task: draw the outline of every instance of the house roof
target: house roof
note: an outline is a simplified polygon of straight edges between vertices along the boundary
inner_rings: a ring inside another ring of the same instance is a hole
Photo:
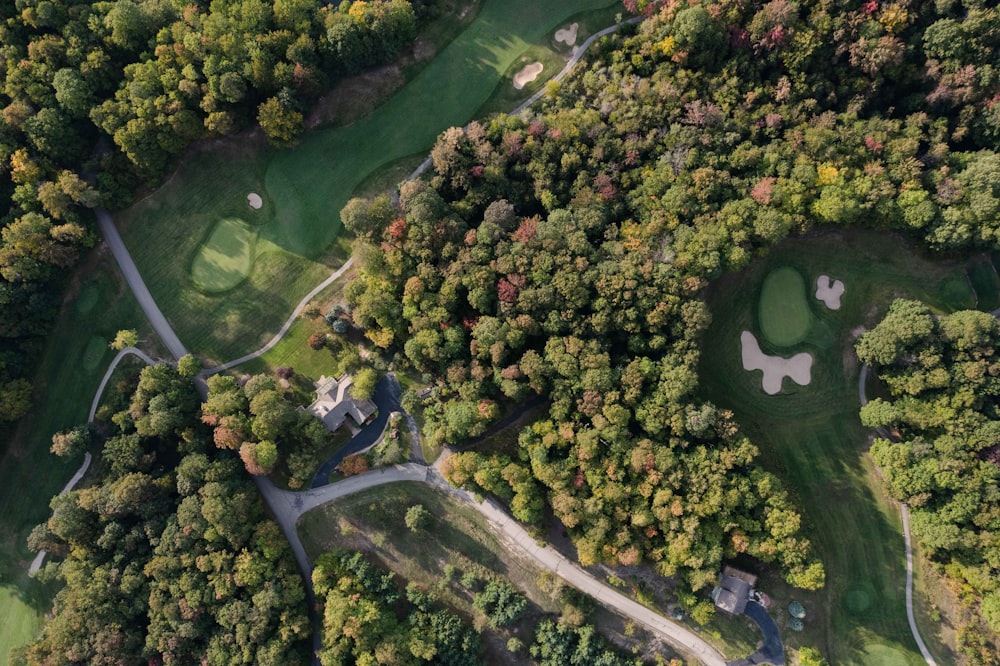
[[[348,375],[344,375],[339,378],[329,378],[322,376],[315,384],[317,388],[317,399],[306,409],[312,414],[323,422],[329,431],[334,431],[342,425],[348,415],[358,424],[362,424],[376,412],[376,406],[371,400],[355,400],[350,394],[349,389],[353,384],[353,378]]]
[[[720,578],[720,584],[712,591],[712,598],[716,606],[722,610],[735,615],[742,615],[745,609],[752,589],[749,583],[739,578],[723,574]]]

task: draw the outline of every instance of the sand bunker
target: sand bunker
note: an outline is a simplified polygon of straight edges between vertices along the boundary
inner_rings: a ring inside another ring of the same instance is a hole
[[[763,353],[754,335],[748,331],[743,331],[741,335],[742,361],[744,369],[748,371],[763,370],[762,388],[766,394],[773,395],[781,391],[783,379],[787,376],[800,385],[805,386],[811,382],[811,367],[813,359],[811,354],[803,352],[786,359],[779,356],[770,356]]]
[[[535,62],[525,66],[513,76],[513,85],[515,89],[519,90],[523,89],[526,84],[534,81],[543,70],[543,65],[539,62]]]
[[[821,275],[817,280],[817,284],[815,296],[819,300],[823,301],[830,310],[839,310],[841,306],[841,297],[845,290],[845,284],[840,280],[832,280],[828,275]]]
[[[258,194],[253,192],[247,193],[247,200],[248,204],[252,209],[257,210],[261,209],[263,204],[262,197]]]
[[[568,46],[574,46],[576,42],[578,32],[579,24],[575,22],[565,28],[560,29],[555,32],[555,41],[564,43]]]

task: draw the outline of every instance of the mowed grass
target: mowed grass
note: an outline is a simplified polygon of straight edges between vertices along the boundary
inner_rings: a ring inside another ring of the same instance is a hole
[[[969,259],[968,276],[977,296],[977,308],[984,311],[991,311],[1000,307],[1000,278],[989,256],[984,254]]]
[[[223,218],[216,224],[208,239],[201,247],[196,255],[191,268],[192,279],[197,287],[209,293],[226,291],[236,286],[248,276],[253,263],[253,253],[257,232],[239,218]]]
[[[801,274],[792,267],[779,267],[766,276],[760,288],[758,311],[759,330],[767,341],[778,347],[790,347],[804,340],[809,333],[814,320],[809,302],[807,301],[806,286]]]
[[[922,664],[908,627],[904,606],[905,558],[898,509],[885,496],[866,448],[868,434],[858,419],[858,363],[852,349],[853,329],[875,326],[894,297],[919,298],[944,313],[968,306],[973,294],[955,288],[964,278],[964,260],[926,256],[898,236],[862,230],[818,232],[783,243],[740,273],[724,276],[712,284],[707,297],[714,318],[704,342],[700,371],[702,396],[733,411],[748,436],[761,448],[763,465],[779,475],[803,508],[804,525],[827,569],[827,587],[815,593],[803,593],[769,579],[765,590],[781,604],[796,597],[809,609],[804,633],[783,632],[788,645],[818,645],[836,665]],[[742,370],[739,349],[739,332],[755,327],[755,302],[746,295],[757,289],[772,270],[783,265],[799,270],[810,285],[821,274],[836,275],[846,286],[840,310],[812,307],[818,322],[801,346],[815,355],[811,384],[803,387],[788,383],[783,393],[773,396],[764,394],[755,375]]]
[[[578,24],[577,35],[574,46],[569,46],[563,42],[555,40],[555,29],[543,37],[541,41],[530,46],[517,58],[500,79],[489,98],[482,105],[474,115],[480,119],[494,113],[507,113],[529,98],[533,94],[545,86],[548,81],[564,67],[575,47],[580,45],[593,34],[614,24],[616,15],[623,13],[622,5],[616,4],[576,14],[563,20],[557,29],[568,28],[573,22]],[[519,90],[513,86],[513,76],[525,66],[534,62],[541,62],[544,68],[539,76]]]
[[[163,187],[116,216],[128,246],[155,299],[188,347],[218,362],[252,351],[276,331],[299,297],[347,258],[344,248],[330,248],[340,232],[339,211],[369,174],[405,157],[427,152],[444,128],[465,124],[488,98],[518,56],[531,45],[543,41],[571,15],[611,6],[608,0],[563,0],[541,3],[530,0],[486,0],[474,21],[401,89],[370,114],[347,126],[319,130],[306,135],[295,149],[275,150],[248,140],[207,145],[190,156]],[[248,279],[222,295],[210,295],[199,289],[189,272],[195,257],[218,220],[235,216],[259,227],[254,263]],[[264,197],[263,209],[252,212],[245,198],[251,190]]]
[[[106,344],[120,328],[136,328],[144,341],[151,340],[145,318],[118,275],[110,256],[95,251],[84,263],[78,278],[83,287],[72,287],[44,353],[35,380],[34,407],[5,444],[0,465],[0,548],[0,664],[5,664],[10,650],[33,639],[51,605],[53,591],[44,589],[28,576],[27,569],[34,554],[28,550],[26,540],[31,529],[50,515],[49,500],[69,481],[81,460],[65,461],[49,453],[52,433],[86,421],[92,397],[108,364],[115,354]]]

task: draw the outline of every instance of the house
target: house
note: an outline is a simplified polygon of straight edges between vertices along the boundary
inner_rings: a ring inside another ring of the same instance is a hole
[[[717,608],[734,615],[742,615],[750,599],[753,588],[749,582],[743,578],[723,573],[720,577],[719,585],[714,588],[711,596]]]
[[[319,381],[315,382],[317,399],[306,408],[308,412],[323,422],[327,429],[332,432],[341,426],[349,415],[358,426],[365,423],[376,415],[377,406],[370,400],[355,400],[350,394],[349,389],[353,384],[353,378],[349,375],[344,375],[338,378],[328,378],[322,375]]]

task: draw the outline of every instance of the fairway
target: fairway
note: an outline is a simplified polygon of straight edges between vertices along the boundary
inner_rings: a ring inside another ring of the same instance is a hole
[[[801,274],[795,269],[788,267],[782,267],[773,271],[763,280],[758,303],[758,317],[761,333],[768,342],[777,347],[790,347],[803,341],[807,336],[813,323],[813,316],[806,298],[806,286]]]
[[[20,590],[16,586],[6,585],[0,585],[0,607],[3,613],[3,618],[0,622],[0,664],[7,664],[10,651],[32,640],[40,629],[43,622],[42,614],[23,600]]]
[[[748,437],[760,447],[763,465],[780,476],[803,509],[803,523],[827,570],[827,586],[814,594],[793,590],[770,575],[767,592],[777,599],[800,598],[810,611],[800,644],[820,646],[832,663],[850,666],[917,666],[923,663],[909,632],[904,605],[905,556],[898,509],[887,500],[866,450],[867,431],[859,424],[857,387],[858,365],[852,350],[852,330],[859,326],[873,327],[885,313],[893,297],[917,297],[943,312],[966,306],[972,291],[956,291],[957,278],[963,277],[964,261],[931,260],[896,236],[861,230],[822,232],[784,242],[740,273],[723,276],[709,287],[708,301],[713,319],[705,338],[699,374],[703,397],[732,410]],[[759,375],[742,371],[738,340],[742,330],[752,327],[757,317],[755,302],[745,297],[777,269],[789,267],[812,280],[823,273],[843,279],[851,294],[840,310],[813,308],[815,324],[800,345],[815,356],[809,386],[786,385],[782,394],[771,396],[761,391]]]
[[[127,245],[157,303],[188,347],[219,362],[250,352],[273,335],[299,298],[346,259],[345,246],[335,244],[341,229],[339,210],[372,172],[408,156],[427,153],[443,129],[466,124],[491,95],[520,55],[534,45],[550,43],[553,32],[573,16],[611,6],[609,0],[561,0],[541,3],[530,0],[485,0],[475,20],[402,88],[369,115],[346,126],[315,131],[304,136],[295,149],[274,150],[246,139],[219,144],[194,151],[162,187],[115,217]],[[239,217],[258,229],[258,238],[252,253],[253,268],[249,277],[222,294],[201,292],[190,274],[208,229],[228,217]],[[247,192],[258,192],[266,202],[261,210],[251,210],[247,203]]]
[[[253,253],[256,234],[245,222],[237,218],[225,218],[216,224],[207,241],[201,247],[192,264],[191,273],[192,280],[202,290],[208,292],[220,292],[233,288],[248,276],[253,264]]]

